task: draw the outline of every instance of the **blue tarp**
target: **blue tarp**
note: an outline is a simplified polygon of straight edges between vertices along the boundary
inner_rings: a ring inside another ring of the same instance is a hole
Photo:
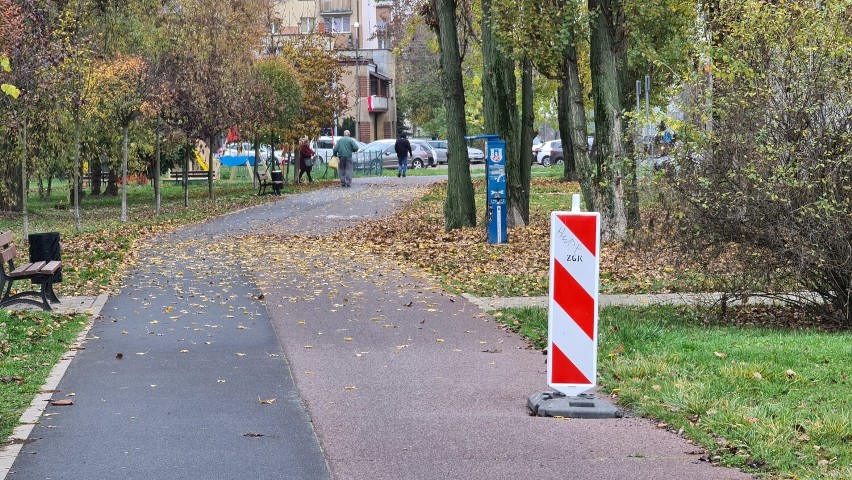
[[[255,157],[252,155],[232,156],[223,156],[219,157],[222,165],[229,166],[241,166],[245,165],[248,160],[249,165],[253,166]]]

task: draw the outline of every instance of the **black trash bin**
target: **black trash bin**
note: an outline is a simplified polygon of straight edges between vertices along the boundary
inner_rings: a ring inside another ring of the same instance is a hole
[[[60,235],[58,232],[47,232],[49,233],[29,234],[29,252],[30,262],[47,261],[57,261],[61,260]],[[62,279],[62,271],[60,267],[53,276],[53,283],[59,283]],[[31,283],[37,283],[34,279]]]
[[[274,170],[271,172],[271,176],[272,184],[273,194],[280,195],[283,188],[284,178],[283,171],[279,170]]]

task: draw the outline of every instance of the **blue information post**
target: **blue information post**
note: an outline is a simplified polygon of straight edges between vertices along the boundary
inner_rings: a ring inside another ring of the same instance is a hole
[[[507,243],[507,199],[505,142],[496,135],[467,136],[466,140],[486,139],[486,171],[488,238],[489,243],[494,244]]]

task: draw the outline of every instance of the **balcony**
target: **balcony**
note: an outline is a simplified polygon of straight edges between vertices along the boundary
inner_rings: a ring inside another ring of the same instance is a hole
[[[388,109],[388,97],[379,96],[375,95],[371,95],[367,97],[368,103],[368,111],[373,112],[386,112]]]
[[[352,0],[320,0],[320,14],[327,14],[350,13],[352,12]]]

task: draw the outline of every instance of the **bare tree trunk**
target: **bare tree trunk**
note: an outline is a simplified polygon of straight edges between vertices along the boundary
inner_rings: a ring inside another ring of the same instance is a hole
[[[188,173],[190,161],[190,157],[193,153],[193,146],[191,140],[187,139],[187,146],[184,158],[183,170],[182,174],[183,186],[184,207],[189,207],[188,178]]]
[[[566,162],[565,161],[564,177],[567,181],[575,178],[579,181],[584,201],[588,211],[597,211],[597,198],[596,185],[598,181],[597,168],[591,158],[588,143],[588,136],[587,123],[583,98],[583,86],[580,80],[576,48],[572,46],[566,46],[564,53],[562,69],[562,77],[558,90],[558,120],[560,131],[565,132],[562,136]]]
[[[492,15],[491,0],[482,0],[483,103],[484,125],[486,134],[498,134],[506,143],[508,226],[519,226],[526,225],[528,221],[528,197],[529,185],[523,183],[519,162],[520,157],[518,149],[518,115],[517,110],[515,64],[509,55],[500,50],[494,31]]]
[[[466,130],[464,87],[461,67],[456,18],[456,0],[430,0],[438,21],[438,36],[440,47],[440,73],[445,97],[444,101],[447,112],[448,164],[448,179],[447,196],[444,208],[444,213],[447,230],[476,226],[476,214],[474,192],[471,178],[465,138]]]
[[[122,201],[121,222],[126,224],[127,220],[127,180],[128,158],[128,125],[124,125],[122,134],[123,134],[122,166]]]
[[[156,119],[155,142],[155,153],[154,180],[155,202],[155,214],[159,215],[161,211],[161,185],[160,181],[161,161],[161,143],[160,120],[160,115],[158,111]]]
[[[29,185],[27,171],[28,138],[27,121],[27,110],[25,106],[23,118],[22,129],[23,144],[21,150],[21,184],[22,188],[21,193],[21,202],[23,231],[24,239],[28,240],[29,236],[28,229],[28,209],[27,205]]]
[[[627,214],[625,206],[625,153],[623,143],[622,89],[619,71],[619,61],[616,50],[616,26],[623,16],[619,0],[589,0],[588,5],[591,22],[591,55],[592,89],[595,106],[596,139],[593,152],[600,172],[600,202],[598,206],[602,219],[601,237],[604,241],[625,239],[627,232]]]
[[[529,205],[530,195],[532,134],[534,117],[533,108],[533,88],[532,65],[526,56],[522,62],[521,95],[522,103],[520,121],[518,131],[517,153],[515,162],[507,166],[508,214],[508,226],[528,225],[530,210]]]
[[[73,183],[72,193],[74,205],[75,225],[77,231],[81,231],[81,224],[79,204],[79,197],[80,193],[79,182],[80,156],[80,133],[79,110],[79,106],[75,106],[73,114],[75,132],[74,133],[74,140],[75,146],[72,177]]]
[[[252,184],[255,189],[259,186],[257,176],[258,176],[260,159],[260,152],[256,147],[255,151],[254,172],[254,176],[252,179]],[[258,134],[255,132],[255,139],[254,144],[257,145],[259,144]],[[284,157],[286,153],[282,152],[282,157]]]
[[[118,196],[118,181],[119,177],[116,173],[116,169],[111,165],[108,173],[107,184],[104,194],[110,196]],[[102,164],[110,164],[109,159],[109,157],[105,151],[101,151],[99,157]]]
[[[91,161],[89,167],[91,178],[91,195],[95,196],[99,196],[101,193],[101,178],[103,170],[102,165],[98,157],[97,161]]]
[[[214,148],[213,143],[214,139],[214,135],[210,135],[207,139],[208,157],[208,199],[215,203],[215,194],[213,186],[214,179],[214,175],[213,154]]]

